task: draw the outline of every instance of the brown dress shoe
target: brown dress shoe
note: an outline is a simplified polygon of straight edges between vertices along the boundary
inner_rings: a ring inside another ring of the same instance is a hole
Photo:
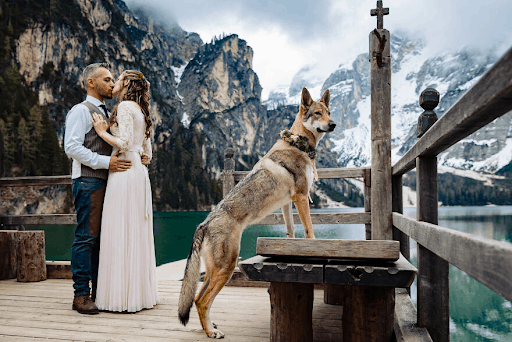
[[[99,312],[98,308],[88,295],[81,295],[83,296],[78,296],[74,298],[73,302],[72,309],[77,311],[82,314],[98,314]]]

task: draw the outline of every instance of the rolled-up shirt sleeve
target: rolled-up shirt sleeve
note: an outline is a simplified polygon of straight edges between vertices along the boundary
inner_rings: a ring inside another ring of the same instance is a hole
[[[90,121],[90,114],[88,108],[82,105],[77,105],[71,109],[66,118],[64,144],[65,153],[71,158],[93,169],[109,169],[110,156],[101,155],[92,151],[84,146],[85,135],[92,129],[92,124]]]

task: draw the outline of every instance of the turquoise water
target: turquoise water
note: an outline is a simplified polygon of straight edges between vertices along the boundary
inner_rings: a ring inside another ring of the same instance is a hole
[[[451,341],[456,342],[481,341],[503,341],[512,342],[512,304],[458,269],[450,265],[450,323]],[[512,206],[501,206],[497,207],[439,207],[439,225],[445,227],[500,241],[512,242]],[[154,228],[156,259],[158,265],[187,258],[195,228],[207,216],[208,212],[167,212],[154,214]],[[69,260],[71,246],[73,239],[73,226],[47,226],[34,228],[45,229],[47,260]],[[243,234],[241,244],[241,258],[246,259],[255,255],[256,241],[258,236],[275,237],[285,237],[285,226],[251,226]],[[315,225],[315,234],[317,238],[336,239],[365,239],[364,225],[349,224],[351,225]],[[411,263],[417,264],[416,244],[411,239]],[[362,207],[353,209],[317,210],[321,211],[362,212]],[[302,225],[296,225],[296,237],[304,238]],[[415,217],[415,208],[405,208],[404,215]],[[417,300],[415,283],[411,289],[413,301]]]

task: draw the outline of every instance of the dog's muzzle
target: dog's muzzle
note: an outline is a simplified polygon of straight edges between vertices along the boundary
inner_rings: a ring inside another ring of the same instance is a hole
[[[326,133],[331,132],[335,129],[336,125],[333,121],[330,121],[327,128],[323,129],[317,128],[317,131],[321,133]]]

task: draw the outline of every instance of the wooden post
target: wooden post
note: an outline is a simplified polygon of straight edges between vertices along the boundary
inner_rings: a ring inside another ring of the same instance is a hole
[[[344,286],[344,291],[347,295],[343,308],[343,341],[360,342],[392,342],[394,335],[393,331],[394,321],[395,291],[394,287]]]
[[[17,277],[17,246],[18,232],[13,230],[0,230],[0,280],[13,279]]]
[[[449,263],[418,243],[418,245],[418,318],[418,325],[427,328],[434,342],[449,341]],[[423,156],[416,158],[417,182],[417,220],[438,225],[438,197],[437,174],[437,156]],[[439,104],[439,94],[434,88],[427,88],[420,95],[419,104],[425,110],[420,116],[418,122],[418,131],[417,136],[421,137],[437,120],[436,113],[432,110]]]
[[[378,28],[370,33],[371,91],[371,139],[372,143],[371,178],[371,211],[372,239],[383,240],[392,240],[392,194],[391,177],[392,173],[391,164],[391,68],[390,45],[390,35],[388,30]],[[383,15],[377,9],[376,16]],[[378,1],[378,6],[382,7],[382,3]]]
[[[225,151],[224,169],[222,173],[222,177],[223,197],[224,197],[234,188],[235,184],[233,172],[234,170],[235,163],[233,158],[234,154],[234,150],[231,148],[227,148]]]
[[[371,213],[371,170],[369,169],[365,169],[364,172],[363,180],[364,186],[364,208],[365,212],[370,213]],[[365,235],[366,240],[371,240],[371,221],[369,224],[365,224],[365,231],[366,237]]]
[[[418,297],[417,301],[418,311],[418,325],[427,328],[434,342],[449,341],[449,271],[448,262],[438,256],[418,243]],[[437,157],[418,157],[416,161],[417,177],[417,196],[418,200],[417,209],[417,220],[434,224],[438,224],[438,202],[437,179]]]
[[[392,211],[403,214],[403,188],[402,175],[397,176],[392,176]],[[400,252],[406,259],[410,261],[410,246],[409,237],[393,226],[393,239],[400,242]]]
[[[281,341],[302,341],[306,342],[313,341],[312,316],[314,284],[272,282],[269,288],[271,306],[270,341],[274,342]]]
[[[342,306],[344,303],[345,298],[345,294],[343,291],[344,286],[343,285],[331,284],[325,284],[324,289],[324,303],[327,304],[334,305],[338,305]]]
[[[20,282],[32,282],[46,280],[47,278],[46,258],[45,251],[45,238],[44,231],[18,231],[18,247],[17,270],[17,280]]]

